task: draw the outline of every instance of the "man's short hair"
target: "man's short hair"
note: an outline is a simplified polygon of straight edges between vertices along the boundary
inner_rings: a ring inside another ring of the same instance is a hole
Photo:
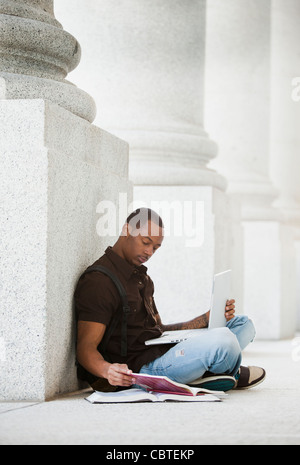
[[[138,230],[142,228],[148,221],[150,221],[157,225],[161,228],[165,228],[162,220],[160,216],[154,211],[148,208],[139,208],[130,214],[125,222],[131,226],[132,230]]]

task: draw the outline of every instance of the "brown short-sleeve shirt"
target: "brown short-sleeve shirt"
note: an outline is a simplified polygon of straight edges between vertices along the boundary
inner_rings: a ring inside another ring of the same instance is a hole
[[[121,320],[108,343],[106,351],[112,363],[126,363],[133,372],[139,372],[142,366],[152,361],[166,353],[170,347],[164,345],[146,346],[144,341],[161,336],[162,330],[158,324],[159,316],[153,297],[154,291],[154,286],[145,266],[136,267],[131,265],[115,253],[112,249],[108,248],[103,256],[93,264],[104,266],[113,272],[119,279],[126,290],[128,301],[131,311],[128,317],[128,354],[125,360],[121,355]],[[75,293],[75,304],[77,320],[101,323],[108,326],[116,312],[122,312],[122,305],[120,296],[112,280],[107,276],[99,272],[95,272],[84,275],[79,281]]]

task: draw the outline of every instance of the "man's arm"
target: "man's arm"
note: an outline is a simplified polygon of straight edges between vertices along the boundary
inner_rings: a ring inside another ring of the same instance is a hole
[[[206,313],[192,320],[185,322],[178,323],[166,325],[163,325],[161,322],[161,327],[163,331],[167,331],[184,330],[195,329],[206,328],[208,327],[209,317],[209,312]]]
[[[187,330],[192,329],[196,329],[207,328],[209,323],[210,311],[209,311],[204,314],[192,320],[185,322],[174,324],[167,325],[163,325],[159,316],[158,317],[158,323],[161,327],[163,331]],[[225,309],[225,316],[228,322],[235,316],[235,300],[229,300]]]
[[[77,351],[77,360],[88,372],[100,378],[105,378],[113,386],[131,386],[135,381],[128,375],[132,373],[125,364],[111,364],[106,362],[98,350],[98,347],[102,340],[106,330],[106,326],[103,324],[93,322],[79,321],[78,324]]]

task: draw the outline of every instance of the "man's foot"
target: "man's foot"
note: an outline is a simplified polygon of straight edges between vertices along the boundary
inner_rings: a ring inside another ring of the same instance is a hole
[[[244,390],[252,388],[259,385],[260,384],[264,381],[266,377],[266,373],[264,369],[259,367],[252,366],[248,367],[245,367],[241,366],[238,374],[236,377],[237,381],[235,389],[240,390]]]
[[[235,378],[229,375],[221,374],[214,374],[207,372],[203,377],[192,382],[188,384],[193,387],[197,387],[214,391],[222,391],[226,392],[231,390],[236,387],[237,382]]]

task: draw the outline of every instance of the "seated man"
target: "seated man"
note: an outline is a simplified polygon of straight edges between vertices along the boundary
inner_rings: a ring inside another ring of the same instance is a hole
[[[118,240],[113,247],[108,248],[105,253],[94,265],[101,265],[113,272],[125,289],[130,309],[127,319],[126,339],[127,345],[125,355],[121,350],[123,330],[121,317],[119,323],[113,327],[114,316],[122,310],[122,301],[118,290],[110,277],[100,272],[91,272],[83,275],[78,283],[75,295],[75,302],[78,325],[77,346],[78,376],[89,383],[94,389],[103,390],[116,386],[128,387],[135,383],[131,372],[166,376],[175,381],[186,384],[191,384],[196,381],[204,387],[212,388],[211,380],[217,380],[216,389],[220,388],[218,380],[230,380],[230,388],[247,388],[255,386],[264,380],[266,371],[257,367],[241,367],[242,351],[255,337],[255,331],[252,323],[246,316],[235,316],[235,300],[229,300],[224,310],[227,321],[227,327],[204,332],[179,344],[146,346],[144,341],[158,337],[165,331],[184,329],[207,328],[209,319],[209,311],[191,321],[169,325],[163,325],[153,298],[154,286],[144,265],[161,246],[164,238],[164,228],[161,218],[150,209],[138,209],[129,216]],[[112,334],[106,343],[105,354],[100,346],[109,330]]]

